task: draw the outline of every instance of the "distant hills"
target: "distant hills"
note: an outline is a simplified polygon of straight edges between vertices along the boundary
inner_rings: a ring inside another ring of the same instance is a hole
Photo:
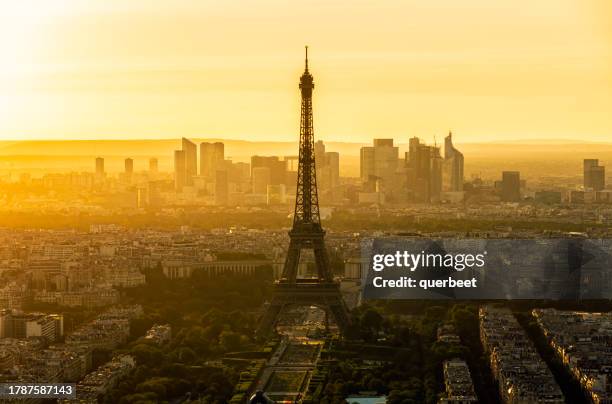
[[[171,155],[172,151],[181,147],[181,138],[176,139],[126,140],[64,140],[0,141],[0,156],[50,155],[61,156],[160,156]],[[226,156],[239,157],[248,157],[255,154],[264,155],[292,155],[297,154],[297,142],[265,142],[238,140],[190,138],[194,143],[219,141],[225,143]],[[345,154],[359,154],[359,148],[365,144],[357,143],[326,142],[328,149]]]
[[[92,171],[95,156],[105,157],[108,172],[117,172],[123,170],[123,159],[131,156],[134,160],[136,170],[146,170],[148,157],[158,157],[160,170],[173,171],[173,151],[182,147],[180,138],[175,139],[129,140],[64,140],[0,141],[0,175],[22,171],[38,175],[45,172]],[[466,164],[466,179],[473,174],[493,179],[498,178],[503,170],[519,170],[524,178],[547,176],[582,176],[582,158],[596,158],[609,167],[608,173],[612,173],[612,143],[599,143],[562,139],[557,141],[535,140],[480,143],[461,143],[457,137],[454,145],[464,153]],[[298,154],[298,142],[280,142],[195,138],[190,138],[194,143],[220,141],[225,144],[226,156],[236,162],[242,161],[249,162],[252,155],[274,155],[285,156]],[[359,162],[360,148],[370,143],[325,141],[326,150],[340,152],[341,176],[359,176]],[[408,149],[407,141],[399,143],[401,158]]]
[[[146,157],[155,156],[160,157],[171,155],[172,151],[180,148],[181,139],[127,140],[37,140],[15,141],[0,141],[0,156],[85,156]],[[612,152],[612,143],[598,143],[564,139],[554,140],[525,140],[479,143],[462,143],[455,138],[455,145],[465,154],[482,155],[504,155],[520,153],[526,153],[530,154],[567,153],[573,155],[577,153],[591,153]],[[240,160],[248,159],[251,155],[297,155],[297,142],[283,142],[190,138],[194,143],[220,141],[224,143],[227,156]],[[363,143],[325,141],[326,149],[330,151],[336,151],[344,155],[359,156],[361,147],[369,144]],[[407,142],[399,142],[400,152],[406,151],[408,147]]]

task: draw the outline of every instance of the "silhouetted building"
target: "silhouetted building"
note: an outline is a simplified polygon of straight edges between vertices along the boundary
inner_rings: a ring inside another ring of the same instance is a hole
[[[406,183],[412,200],[423,203],[436,202],[440,202],[442,187],[442,168],[443,164],[439,147],[421,144],[419,138],[414,137],[409,140],[409,151],[406,156],[407,174],[407,178]]]
[[[124,171],[122,180],[124,184],[130,185],[132,183],[134,167],[133,160],[132,158],[126,158],[124,162]]]
[[[521,187],[520,174],[518,171],[502,171],[501,196],[501,200],[505,202],[516,202],[520,201],[521,197],[520,191]]]
[[[420,139],[417,137],[412,137],[409,141],[409,151],[406,157],[406,164],[410,166],[416,167],[419,165],[418,162],[418,151],[420,144]]]
[[[374,139],[373,146],[362,147],[360,151],[360,177],[366,191],[370,191],[375,188],[384,194],[389,195],[397,191],[397,174],[399,158],[399,151],[398,147],[393,146],[393,139]]]
[[[242,162],[232,163],[226,164],[228,173],[228,182],[241,185],[250,183],[250,164]]]
[[[444,185],[443,187],[444,191],[456,192],[463,191],[464,171],[464,157],[462,153],[453,146],[452,139],[452,133],[449,132],[448,136],[445,138],[444,159]]]
[[[325,151],[325,145],[323,141],[321,140],[317,140],[319,141],[316,141],[314,146],[315,152],[315,160],[317,164],[322,163],[324,159]]]
[[[287,162],[283,160],[280,160],[278,156],[251,156],[251,169],[252,173],[257,168],[263,167],[267,167],[270,171],[270,185],[276,185],[285,184],[287,180]]]
[[[200,175],[210,180],[215,180],[216,172],[221,166],[225,160],[224,148],[224,144],[220,142],[211,143],[203,142],[200,145]]]
[[[174,153],[174,171],[175,189],[177,192],[181,192],[186,184],[186,169],[185,152],[182,150],[176,150]]]
[[[252,193],[257,194],[267,194],[268,185],[271,185],[271,171],[269,167],[262,167],[258,167],[252,168]]]
[[[133,159],[131,158],[126,158],[124,162],[124,168],[125,174],[131,175],[132,174],[134,169],[133,166]]]
[[[194,182],[194,178],[197,174],[197,148],[196,144],[192,142],[185,138],[182,138],[182,149],[184,153],[185,165],[185,185],[192,186]]]
[[[317,181],[319,190],[324,192],[338,186],[339,184],[339,153],[335,152],[326,152],[325,144],[320,140],[315,143],[315,156]]]
[[[440,148],[436,146],[429,146],[430,151],[431,165],[431,169],[429,181],[430,183],[430,187],[429,202],[439,202],[441,199],[442,186],[443,178],[443,161],[440,152]]]
[[[413,201],[419,201],[423,202],[429,200],[428,193],[428,181],[422,181],[422,179],[424,172],[428,175],[428,171],[429,163],[421,164],[420,160],[421,156],[420,149],[421,146],[419,137],[412,137],[409,141],[409,151],[405,153],[405,159],[404,163],[406,168],[406,186],[408,191],[409,199]]]
[[[338,186],[340,182],[339,177],[339,166],[340,168],[339,159],[339,152],[325,152],[325,166],[328,171],[327,175],[329,176],[329,184],[331,188]]]
[[[361,149],[360,171],[362,181],[367,181],[372,177],[376,177],[385,180],[392,181],[394,175],[396,171],[399,157],[398,154],[398,147],[393,147],[393,139],[374,139],[373,146],[363,147]]]
[[[95,167],[96,177],[100,178],[104,177],[105,173],[105,171],[104,158],[98,156],[95,160]]]
[[[584,188],[588,190],[589,189],[596,191],[602,191],[605,187],[605,167],[599,165],[599,159],[584,159],[583,166],[584,164]]]

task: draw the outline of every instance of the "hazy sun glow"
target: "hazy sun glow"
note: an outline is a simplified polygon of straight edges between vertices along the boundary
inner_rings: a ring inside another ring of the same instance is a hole
[[[612,140],[612,31],[609,19],[612,9],[607,0],[559,0],[523,1],[453,0],[311,1],[306,6],[279,0],[221,2],[217,1],[24,0],[3,2],[0,23],[0,139],[69,138],[165,138],[185,136],[280,140],[295,139],[299,113],[297,82],[302,66],[304,43],[311,45],[311,66],[315,79],[315,127],[317,136],[331,140],[368,140],[375,136],[405,139],[416,134],[427,139],[453,128],[464,141],[497,140],[513,138],[574,138],[604,141]]]

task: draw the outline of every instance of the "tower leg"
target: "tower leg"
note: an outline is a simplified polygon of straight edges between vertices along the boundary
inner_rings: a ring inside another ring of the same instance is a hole
[[[256,337],[259,339],[264,339],[269,335],[274,332],[274,329],[279,316],[282,310],[283,304],[277,301],[277,299],[273,299],[260,321],[260,323],[256,331]]]
[[[324,320],[325,328],[326,333],[329,333],[329,308],[326,308],[324,311],[325,316]]]
[[[334,301],[329,303],[329,308],[332,313],[340,331],[344,335],[348,327],[350,321],[347,307],[340,293],[338,291],[338,296]]]
[[[318,274],[319,279],[328,282],[333,282],[333,274],[331,273],[331,269],[329,265],[329,260],[328,256],[322,236],[314,241],[314,245],[313,247]]]
[[[298,272],[298,268],[301,252],[301,248],[300,243],[292,238],[289,246],[283,270],[282,278],[290,282],[295,283],[297,278]]]

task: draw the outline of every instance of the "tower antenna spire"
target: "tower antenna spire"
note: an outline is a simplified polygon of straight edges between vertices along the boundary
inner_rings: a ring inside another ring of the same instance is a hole
[[[308,45],[305,45],[305,70],[308,71]]]

